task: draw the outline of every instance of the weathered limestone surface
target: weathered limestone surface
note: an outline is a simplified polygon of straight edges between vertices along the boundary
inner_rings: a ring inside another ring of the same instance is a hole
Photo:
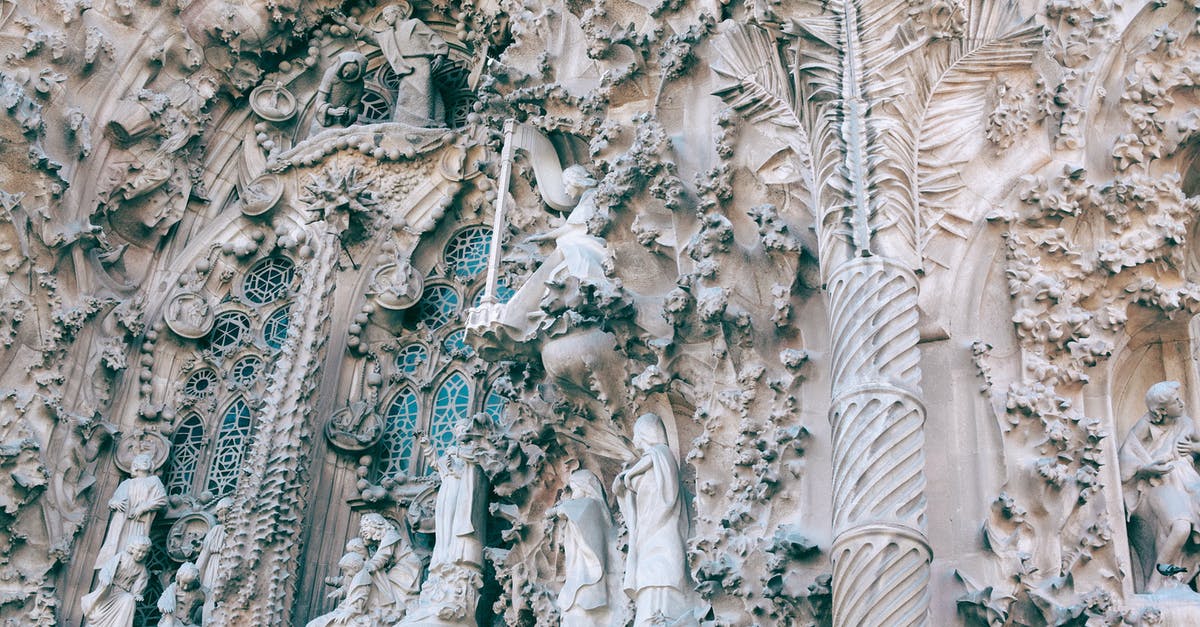
[[[0,0],[0,621],[24,625],[355,625],[1197,625],[1200,617],[1200,288],[1200,3],[1189,0],[54,0]]]

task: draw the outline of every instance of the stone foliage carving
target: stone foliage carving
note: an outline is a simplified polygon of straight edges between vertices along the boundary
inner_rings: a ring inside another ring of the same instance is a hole
[[[1195,624],[1193,526],[1187,410],[1200,401],[1197,236],[1198,6],[1187,0],[880,0],[308,1],[0,1],[0,620],[18,624],[483,624],[644,624],[666,617],[705,624]],[[1178,398],[1159,395],[1140,421],[1147,387],[1178,380]]]

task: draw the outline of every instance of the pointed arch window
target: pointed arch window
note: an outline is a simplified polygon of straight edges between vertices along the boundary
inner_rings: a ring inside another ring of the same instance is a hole
[[[213,460],[208,477],[208,489],[216,498],[232,493],[236,486],[243,456],[250,437],[252,423],[250,406],[242,399],[238,397],[225,411],[216,438]]]
[[[453,443],[454,436],[453,431],[454,424],[461,418],[469,416],[471,411],[471,392],[467,379],[460,372],[454,372],[443,381],[435,395],[429,429],[429,438],[440,456],[449,445]]]
[[[502,422],[504,412],[507,403],[507,399],[494,389],[488,391],[488,393],[483,406],[484,412],[488,414],[493,421],[498,424]]]
[[[417,429],[420,411],[418,397],[412,390],[406,387],[401,389],[390,404],[385,415],[385,434],[383,443],[382,470],[383,475],[391,477],[401,473],[407,474],[413,467],[414,445],[413,435]]]
[[[427,433],[436,454],[441,455],[454,441],[454,426],[461,419],[483,411],[499,420],[506,399],[498,393],[489,393],[489,377],[481,376],[487,369],[470,343],[462,318],[463,307],[482,295],[491,243],[491,228],[482,224],[460,226],[444,239],[438,260],[427,274],[421,300],[413,307],[400,330],[377,339],[379,347],[396,346],[394,358],[379,362],[383,373],[395,386],[384,395],[380,409],[384,432],[376,465],[378,478],[417,477],[436,471],[432,460],[426,459],[416,443],[414,433]]]
[[[267,372],[286,340],[291,320],[290,312],[297,276],[295,263],[288,257],[276,255],[262,258],[250,265],[239,281],[217,280],[224,293],[207,286],[218,297],[212,329],[192,346],[195,352],[180,362],[184,370],[174,374],[180,381],[174,401],[177,413],[184,416],[172,435],[172,449],[166,481],[173,508],[167,516],[176,515],[203,506],[197,498],[206,491],[219,498],[235,491],[254,429],[256,413],[247,400],[250,394],[261,395],[268,382]]]
[[[166,486],[169,495],[182,495],[188,493],[192,485],[199,461],[204,442],[204,426],[201,418],[194,414],[187,417],[176,430],[172,439],[172,458]]]

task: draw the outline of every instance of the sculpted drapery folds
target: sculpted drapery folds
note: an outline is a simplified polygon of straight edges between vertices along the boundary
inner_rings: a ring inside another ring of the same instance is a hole
[[[195,563],[200,573],[200,581],[207,590],[211,590],[218,579],[218,575],[222,555],[225,550],[227,536],[225,524],[233,502],[231,498],[226,497],[219,500],[213,509],[217,522],[209,530],[203,540]],[[211,594],[206,596],[203,611],[203,616],[211,616],[214,603]]]
[[[1200,8],[1192,0],[110,0],[0,1],[0,388],[16,393],[0,414],[0,624],[184,624],[467,627],[477,624],[649,625],[665,620],[719,625],[1190,624],[1200,543],[1200,448],[1185,406],[1200,401],[1200,241]],[[150,470],[128,452],[137,441],[162,444]]]
[[[167,492],[160,478],[151,474],[153,460],[150,455],[142,454],[134,457],[131,463],[132,477],[120,483],[107,504],[112,511],[104,542],[97,556],[95,568],[101,569],[128,544],[131,538],[149,538],[150,528],[157,513],[167,505]]]
[[[322,79],[317,96],[316,123],[323,127],[344,127],[355,123],[362,111],[363,82],[367,61],[364,55],[354,52],[343,52],[338,58],[335,64],[326,71]]]
[[[177,570],[173,581],[163,592],[157,603],[157,607],[162,617],[157,627],[197,627],[204,624],[203,611],[207,590],[202,584],[199,569],[192,562],[185,562]]]
[[[689,603],[688,594],[691,588],[686,570],[685,540],[688,526],[678,463],[668,445],[665,428],[660,417],[654,414],[643,414],[636,422],[633,429],[633,443],[640,457],[619,474],[614,481],[613,490],[629,530],[629,549],[623,582],[624,589],[633,600],[636,609],[635,626],[640,627],[653,624],[654,617],[660,614],[671,620],[686,619],[685,614],[694,609]]]
[[[465,565],[480,566],[482,562],[482,538],[485,516],[485,480],[479,465],[479,448],[466,440],[471,431],[471,418],[464,418],[454,425],[455,441],[440,456],[433,448],[428,440],[423,438],[420,442],[426,451],[427,459],[434,460],[441,483],[437,492],[435,515],[435,542],[430,562],[430,569],[452,565]]]
[[[411,17],[412,5],[406,0],[401,0],[386,7],[379,15],[374,23],[365,28],[336,14],[334,18],[349,28],[357,36],[374,43],[378,46],[400,83],[391,120],[421,127],[442,125],[438,122],[444,115],[444,105],[432,82],[433,62],[448,53],[447,43],[423,21]]]
[[[1130,430],[1121,447],[1119,459],[1126,511],[1130,524],[1130,541],[1136,556],[1135,568],[1147,591],[1155,592],[1169,585],[1178,587],[1195,577],[1195,570],[1200,561],[1193,547],[1200,528],[1200,474],[1197,470],[1197,457],[1200,453],[1200,435],[1192,418],[1187,415],[1178,382],[1166,381],[1153,385],[1146,393],[1145,402],[1147,411]]]
[[[373,610],[377,608],[382,616],[393,619],[400,618],[409,605],[415,602],[420,590],[424,566],[422,559],[415,553],[410,541],[398,528],[378,514],[371,513],[363,516],[360,525],[360,535],[373,552],[365,562],[362,569],[355,577],[370,578],[373,588],[368,601]],[[351,588],[355,587],[357,582],[351,581]]]
[[[325,627],[376,623],[393,624],[403,617],[410,607],[415,606],[420,590],[424,568],[423,560],[415,552],[410,542],[394,524],[377,513],[367,513],[361,518],[359,537],[347,542],[347,552],[339,562],[340,575],[336,582],[338,587],[331,596],[339,601],[334,610],[309,622],[307,627]]]
[[[83,597],[81,603],[89,627],[133,627],[135,612],[148,583],[148,574],[145,562],[151,550],[150,538],[143,536],[136,536],[131,538],[114,554],[108,558],[99,570],[96,586],[93,591]]]
[[[608,624],[609,602],[606,578],[608,568],[609,534],[612,523],[603,488],[598,478],[590,470],[580,470],[571,474],[568,485],[571,493],[547,513],[563,519],[562,548],[565,559],[565,577],[557,601],[563,627],[583,627]]]

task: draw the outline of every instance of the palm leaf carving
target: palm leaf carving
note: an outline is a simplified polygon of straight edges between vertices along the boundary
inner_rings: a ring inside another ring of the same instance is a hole
[[[918,115],[910,117],[920,123],[913,126],[914,140],[904,148],[910,151],[907,161],[916,165],[917,181],[913,186],[910,201],[922,219],[916,245],[921,253],[938,229],[948,228],[947,220],[953,218],[952,209],[963,192],[958,169],[971,155],[970,144],[977,140],[977,134],[966,130],[963,125],[975,126],[986,107],[987,90],[999,72],[1019,70],[1031,64],[1041,36],[1041,27],[1029,19],[1021,19],[1016,3],[1010,1],[972,0],[965,7],[965,30],[962,38],[950,40],[931,47],[920,63],[913,67],[913,74],[926,80],[915,80],[910,100],[902,105]]]
[[[903,246],[891,251],[916,263],[936,228],[945,228],[961,188],[957,170],[970,156],[966,146],[976,138],[961,127],[983,113],[988,88],[996,73],[1029,66],[1042,30],[1029,19],[1022,19],[1014,0],[967,0],[964,10],[965,26],[961,37],[935,41],[919,35],[908,15],[910,4],[888,0],[827,0],[818,4],[819,14],[793,20],[786,29],[799,37],[793,48],[791,82],[776,41],[762,28],[726,23],[716,46],[718,58],[713,71],[729,82],[715,92],[754,124],[770,124],[783,133],[804,165],[805,200],[820,223],[822,256],[850,231],[854,249],[863,255],[870,251],[874,237],[897,237]]]
[[[832,46],[808,46],[797,43],[783,51],[772,36],[763,28],[727,21],[713,44],[717,55],[712,67],[718,76],[728,81],[714,92],[753,124],[770,125],[775,136],[785,139],[799,166],[799,182],[792,186],[789,197],[803,205],[815,221],[832,227],[820,230],[823,238],[849,239],[844,216],[849,182],[838,162],[843,153],[835,104],[840,91],[837,49]],[[828,41],[837,42],[836,22],[819,18],[806,25]]]
[[[733,27],[723,32],[719,58],[712,66],[713,71],[733,82],[714,92],[752,123],[768,123],[791,129],[797,129],[802,139],[804,134],[796,110],[790,80],[781,63],[777,49],[765,31],[751,27]]]

